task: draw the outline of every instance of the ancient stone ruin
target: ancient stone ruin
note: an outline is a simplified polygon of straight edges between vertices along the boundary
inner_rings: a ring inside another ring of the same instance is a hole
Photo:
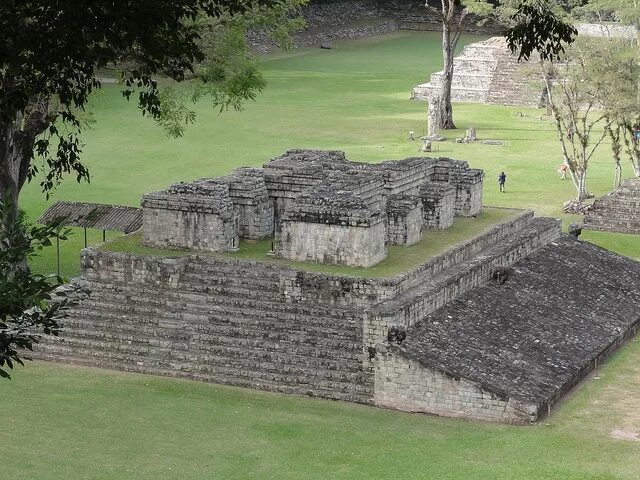
[[[343,153],[293,150],[271,160],[261,169],[239,169],[225,177],[201,180],[143,196],[143,243],[161,247],[153,253],[137,254],[101,246],[82,250],[82,275],[71,285],[77,302],[70,310],[60,338],[46,338],[33,355],[37,358],[151,374],[183,377],[244,387],[357,402],[408,411],[512,423],[539,421],[574,386],[637,330],[640,323],[640,263],[562,234],[560,220],[534,217],[531,211],[511,211],[505,220],[391,277],[368,276],[366,267],[384,258],[388,244],[409,245],[419,241],[427,229],[448,229],[457,217],[482,214],[482,172],[454,159],[413,158],[374,164],[347,162]],[[265,239],[275,235],[275,254],[288,259],[358,266],[341,268],[341,274],[323,273],[269,257],[264,260],[246,260],[224,252],[236,250],[239,239]],[[184,249],[180,255],[165,249]]]
[[[605,196],[596,199],[591,207],[586,213],[584,219],[584,228],[592,230],[607,231],[635,234],[640,234],[640,178],[633,178],[625,181],[619,188]]]
[[[291,150],[267,163],[263,169],[239,168],[228,176],[172,185],[168,190],[146,194],[142,199],[144,244],[153,247],[189,249],[214,252],[236,250],[240,239],[256,240],[275,236],[275,254],[292,260],[365,267],[374,265],[385,258],[387,243],[409,245],[420,240],[422,232],[429,229],[445,229],[453,224],[454,213],[465,216],[479,215],[482,207],[482,171],[470,168],[463,162],[442,158],[436,159],[416,158],[372,164],[349,162],[342,152],[328,152]]]
[[[454,71],[451,95],[453,102],[485,103],[485,104],[539,107],[544,104],[544,90],[541,78],[530,62],[517,62],[517,56],[511,54],[503,37],[493,37],[488,40],[472,43],[464,47],[462,54],[454,59]],[[437,101],[442,84],[444,71],[433,73],[428,83],[418,85],[412,89],[411,98],[417,100]]]

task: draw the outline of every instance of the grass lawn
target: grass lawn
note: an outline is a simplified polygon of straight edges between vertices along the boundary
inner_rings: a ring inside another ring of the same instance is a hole
[[[91,109],[97,121],[93,129],[85,134],[84,158],[91,169],[91,184],[77,184],[71,177],[58,189],[52,201],[60,199],[138,205],[142,193],[164,188],[178,181],[223,174],[239,166],[258,166],[290,148],[344,149],[351,160],[372,162],[418,155],[419,143],[406,141],[408,131],[424,132],[427,104],[408,100],[410,89],[425,80],[428,73],[440,69],[439,34],[404,32],[373,39],[338,43],[334,50],[308,49],[266,57],[262,64],[268,86],[255,102],[247,104],[244,111],[219,114],[205,102],[194,105],[199,117],[180,140],[170,139],[150,120],[141,116],[135,105],[124,101],[116,85],[107,85],[93,98]],[[487,205],[534,209],[538,214],[560,216],[562,203],[575,195],[570,181],[560,181],[556,172],[561,159],[553,126],[549,119],[539,120],[542,111],[507,107],[459,104],[454,109],[458,130],[444,133],[450,139],[462,136],[466,127],[476,126],[480,139],[492,138],[504,141],[504,147],[477,144],[436,143],[434,155],[463,159],[486,171],[485,201]],[[598,195],[610,190],[614,176],[606,141],[591,165],[590,189]],[[587,237],[605,246],[640,259],[640,243],[636,237],[605,234]],[[79,232],[62,246],[62,272],[70,277],[79,272],[79,251],[83,244],[83,232]],[[22,195],[22,206],[33,219],[48,205],[35,182]],[[34,262],[35,269],[44,272],[55,272],[55,253],[50,249]],[[508,193],[498,193],[497,176],[501,170],[506,170]],[[90,243],[100,241],[100,231],[90,236]],[[464,36],[461,45],[482,37]]]
[[[587,480],[640,479],[640,441],[632,440],[640,431],[640,342],[632,341],[554,412],[547,422],[532,427],[513,427],[408,414],[343,403],[265,393],[186,381],[40,363],[17,369],[11,382],[0,382],[0,444],[2,451],[0,479],[24,480],[115,479],[193,480],[198,479],[316,479]],[[440,67],[438,33],[402,33],[369,40],[338,43],[335,50],[310,49],[264,58],[263,67],[270,86],[243,112],[214,113],[204,102],[195,106],[200,118],[179,141],[169,139],[150,121],[141,117],[135,106],[122,101],[116,86],[108,85],[91,102],[98,123],[85,136],[85,158],[93,174],[91,185],[65,182],[53,198],[137,205],[141,194],[183,180],[226,173],[234,167],[259,165],[290,147],[344,149],[351,160],[374,161],[417,155],[418,143],[405,140],[409,130],[424,131],[425,105],[408,101],[409,89]],[[448,138],[461,137],[465,128],[475,126],[480,137],[504,140],[504,146],[439,142],[435,155],[464,159],[486,171],[485,204],[534,209],[538,214],[560,216],[562,202],[575,195],[569,181],[561,182],[555,172],[561,160],[552,124],[535,110],[462,104],[454,106],[458,131],[445,132]],[[601,195],[611,188],[613,169],[605,143],[593,162],[590,174],[590,190]],[[637,237],[589,232],[584,237],[625,254],[640,258],[640,242]],[[80,233],[62,247],[63,274],[76,275],[83,237]],[[22,195],[22,206],[34,219],[47,205],[36,185],[30,185]],[[33,263],[37,271],[55,271],[55,255],[49,250]],[[495,179],[501,170],[508,172],[507,194],[499,194]],[[89,243],[100,242],[101,232],[95,232]],[[479,39],[466,36],[462,44]]]
[[[16,480],[134,480],[287,479],[404,480],[408,479],[459,480],[627,480],[640,478],[640,441],[614,439],[639,429],[640,417],[636,406],[640,393],[640,342],[633,342],[597,372],[599,379],[587,382],[553,414],[548,422],[526,428],[408,414],[358,405],[247,390],[188,381],[40,363],[17,370],[12,381],[0,385],[0,403],[5,407],[0,422],[0,443],[3,455],[1,478]]]
[[[481,215],[476,218],[457,218],[453,227],[445,230],[427,231],[416,245],[408,246],[391,245],[388,249],[388,256],[381,262],[372,267],[349,267],[306,262],[297,262],[267,255],[272,246],[272,240],[254,241],[241,241],[238,252],[230,253],[200,253],[206,255],[261,261],[290,266],[299,270],[321,272],[331,274],[364,277],[382,277],[396,275],[424,263],[429,259],[460,243],[477,236],[508,219],[521,214],[521,210],[485,207]],[[158,256],[180,256],[193,255],[192,251],[170,250],[143,246],[141,232],[136,233],[120,237],[100,247],[104,250]]]

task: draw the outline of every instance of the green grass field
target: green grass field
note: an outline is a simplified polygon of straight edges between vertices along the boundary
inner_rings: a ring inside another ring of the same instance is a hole
[[[402,33],[375,39],[339,43],[335,50],[306,49],[265,58],[262,67],[269,85],[254,103],[248,103],[244,111],[219,114],[205,102],[195,105],[199,120],[179,139],[170,139],[150,120],[141,116],[135,105],[124,101],[116,85],[106,85],[93,100],[91,108],[97,123],[85,136],[84,158],[92,171],[91,184],[77,184],[71,177],[59,188],[52,200],[62,199],[138,205],[143,193],[164,188],[178,181],[223,174],[239,166],[258,166],[290,148],[343,149],[352,160],[373,162],[418,155],[419,142],[406,141],[408,131],[424,132],[427,104],[408,100],[410,89],[440,67],[439,36],[435,33]],[[464,145],[451,142],[437,143],[434,155],[463,159],[486,171],[485,204],[490,205],[534,209],[538,214],[560,216],[562,203],[575,195],[570,181],[560,182],[556,172],[561,160],[553,125],[548,118],[538,120],[542,111],[480,105],[460,104],[455,106],[455,119],[459,130],[446,132],[448,138],[460,137],[468,126],[475,126],[481,139],[491,138],[505,141],[505,146]],[[600,150],[590,172],[590,188],[597,195],[612,189],[613,169],[606,143]],[[585,237],[627,255],[640,258],[640,241],[630,236],[610,234],[590,235]],[[79,266],[79,251],[83,244],[83,234],[79,230],[72,240],[62,246],[62,272],[68,276],[77,275]],[[35,219],[47,205],[36,182],[27,188],[22,197],[22,207]],[[55,272],[55,254],[51,249],[34,261],[34,267],[41,272]],[[501,169],[508,173],[508,194],[499,195],[496,180]],[[101,232],[91,232],[89,243],[101,241]],[[466,36],[463,43],[480,39]]]
[[[399,413],[357,405],[266,393],[186,381],[40,363],[17,369],[11,382],[0,382],[0,445],[2,449],[0,479],[24,480],[119,479],[318,479],[585,480],[640,479],[640,442],[632,439],[640,430],[640,342],[632,341],[565,401],[545,423],[529,427],[514,427]],[[196,105],[200,118],[180,140],[170,140],[132,105],[122,101],[115,86],[107,86],[91,103],[98,123],[85,137],[85,158],[94,176],[90,185],[65,182],[53,198],[137,205],[141,194],[183,180],[226,173],[238,165],[259,165],[290,147],[344,149],[351,160],[374,161],[417,155],[418,144],[406,140],[408,130],[423,131],[426,105],[407,101],[409,89],[440,67],[438,34],[404,33],[369,40],[339,43],[334,50],[305,50],[265,58],[263,65],[269,86],[245,111],[215,114],[206,103]],[[449,138],[459,137],[468,126],[476,126],[480,137],[504,140],[504,147],[441,143],[434,154],[463,159],[486,171],[485,204],[534,209],[538,214],[559,216],[562,202],[574,196],[571,184],[556,177],[560,158],[551,123],[536,110],[456,104],[455,116],[459,131],[446,132]],[[592,164],[589,188],[598,195],[610,190],[613,172],[605,144]],[[632,236],[590,233],[584,237],[621,253],[640,258],[640,240]],[[77,274],[81,234],[63,246],[62,264],[65,275]],[[23,206],[33,218],[47,206],[36,185],[30,185],[22,197]],[[55,270],[55,257],[51,249],[33,263],[37,270],[49,272]],[[501,170],[508,172],[507,194],[497,192],[496,177]],[[102,233],[95,232],[89,243],[98,242]]]

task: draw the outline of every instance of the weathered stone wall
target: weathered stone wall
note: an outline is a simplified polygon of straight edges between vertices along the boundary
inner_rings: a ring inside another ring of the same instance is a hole
[[[206,251],[227,251],[237,247],[239,242],[237,219],[228,191],[228,185],[215,185],[208,195],[185,195],[166,192],[158,192],[145,195],[142,200],[143,216],[143,241],[145,245],[164,248],[185,248]]]
[[[386,237],[384,219],[380,216],[377,223],[355,226],[304,222],[289,220],[284,221],[282,225],[282,232],[276,244],[277,254],[290,260],[363,267],[373,266],[383,260],[387,254],[385,243]]]
[[[539,414],[536,404],[528,404],[504,397],[484,389],[474,383],[464,379],[456,378],[423,366],[417,362],[403,357],[392,351],[378,353],[375,364],[374,397],[374,405],[410,412],[427,412],[435,415],[519,424],[529,423],[537,419]]]
[[[392,195],[387,198],[387,239],[389,243],[399,245],[411,245],[420,241],[424,222],[420,198],[415,196],[403,195]]]
[[[453,225],[456,206],[456,194],[458,189],[449,183],[443,183],[434,182],[424,184],[419,191],[419,195],[422,201],[424,225],[426,229],[444,229],[449,228]]]
[[[590,37],[615,38],[622,38],[632,40],[637,38],[638,34],[637,30],[632,26],[627,26],[618,24],[606,23],[581,23],[576,25],[579,35]]]
[[[626,180],[618,189],[611,193],[595,200],[591,209],[585,214],[584,221],[584,228],[592,230],[607,231],[635,234],[640,234],[640,178]]]
[[[455,201],[455,215],[464,216],[474,216],[480,214],[482,210],[483,188],[484,173],[482,170],[469,168],[468,163],[464,161],[456,160],[442,157],[435,160],[431,180],[434,182],[448,182],[456,188]]]
[[[238,219],[238,236],[244,239],[257,240],[273,236],[274,232],[274,205],[267,191],[263,170],[254,168],[238,168],[228,176],[218,178],[220,181],[227,184],[229,188],[229,195]]]

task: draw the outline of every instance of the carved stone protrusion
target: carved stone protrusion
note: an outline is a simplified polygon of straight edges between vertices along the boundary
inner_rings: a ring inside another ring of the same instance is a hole
[[[496,282],[501,285],[505,283],[509,278],[512,272],[512,269],[505,267],[500,266],[495,268],[492,273],[491,278]]]
[[[406,330],[404,326],[397,325],[393,325],[389,327],[387,338],[389,343],[401,344],[406,338]]]
[[[576,239],[578,239],[582,232],[582,225],[577,223],[571,223],[568,228],[568,231],[569,235],[570,235]]]

